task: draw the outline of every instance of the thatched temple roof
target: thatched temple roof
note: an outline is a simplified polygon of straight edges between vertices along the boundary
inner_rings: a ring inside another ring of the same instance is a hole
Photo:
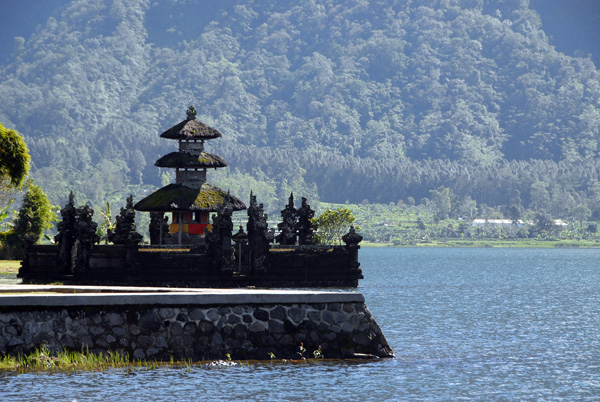
[[[156,161],[155,166],[159,167],[174,168],[215,168],[226,167],[227,163],[220,157],[210,153],[202,152],[198,155],[187,152],[172,152],[162,157]]]
[[[217,211],[220,205],[222,205],[226,197],[229,196],[229,201],[234,211],[245,210],[247,207],[244,202],[210,183],[203,183],[200,188],[194,188],[188,187],[182,184],[170,184],[154,192],[134,205],[134,209],[139,211],[160,212],[183,211]]]
[[[170,128],[161,134],[160,137],[164,138],[182,140],[207,140],[222,137],[221,133],[215,129],[197,120],[185,120]]]

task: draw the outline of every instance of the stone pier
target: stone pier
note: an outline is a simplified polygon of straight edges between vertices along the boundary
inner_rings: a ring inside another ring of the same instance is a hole
[[[43,345],[52,350],[88,350],[94,352],[120,351],[137,360],[156,360],[161,361],[191,359],[195,361],[231,358],[249,360],[312,358],[319,355],[325,358],[393,357],[393,353],[380,328],[366,306],[363,294],[353,292],[290,291],[286,290],[154,288],[72,286],[0,285],[0,353],[15,355],[25,353]]]

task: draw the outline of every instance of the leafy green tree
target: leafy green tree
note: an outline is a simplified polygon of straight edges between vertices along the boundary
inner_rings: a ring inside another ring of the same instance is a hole
[[[108,238],[109,233],[115,229],[116,225],[116,221],[113,220],[110,207],[110,203],[106,200],[106,205],[104,209],[100,209],[101,221],[99,227],[98,225],[97,234],[100,239],[105,241],[105,244],[108,244]]]
[[[57,216],[54,210],[54,206],[49,202],[48,198],[41,188],[33,183],[28,184],[26,192],[24,196],[22,205],[18,213],[14,226],[14,234],[20,239],[27,235],[34,236],[36,243],[42,235],[44,231],[51,228],[52,222],[56,220]]]
[[[431,190],[430,192],[432,196],[431,199],[433,205],[436,211],[436,216],[441,220],[448,219],[452,210],[453,204],[456,197],[452,190],[446,187],[441,187],[436,190]]]
[[[46,195],[40,187],[30,182],[24,195],[22,205],[18,213],[12,229],[2,234],[2,241],[6,247],[4,253],[6,258],[20,258],[22,255],[22,247],[24,242],[33,243],[38,242],[44,231],[51,228],[52,222],[56,220],[57,216],[54,211],[55,207],[51,204]]]
[[[29,171],[29,165],[30,157],[28,148],[23,138],[15,131],[6,128],[0,124],[0,177],[4,176],[8,177],[12,186],[17,187],[21,187]]]
[[[579,221],[580,231],[583,227],[583,223],[590,217],[592,213],[590,209],[586,206],[588,205],[580,204],[573,209],[572,213],[575,218]]]
[[[0,222],[8,217],[10,212],[9,207],[14,202],[26,176],[29,171],[29,162],[30,158],[28,148],[23,139],[16,131],[5,128],[0,123]]]
[[[8,217],[10,213],[9,209],[10,205],[14,202],[19,191],[19,190],[12,185],[7,177],[0,177],[0,222]]]
[[[6,219],[10,213],[9,207],[15,200],[29,171],[29,165],[30,157],[28,148],[22,137],[15,131],[6,128],[0,124],[0,222]],[[4,222],[0,227],[7,230],[0,232],[0,243],[4,244],[8,243],[12,239],[16,239],[13,234],[12,224]],[[8,252],[10,254],[10,246]]]
[[[341,208],[341,207],[334,210],[328,209],[318,217],[312,219],[312,223],[316,226],[317,230],[314,236],[315,243],[323,245],[334,244],[341,244],[342,237],[349,229],[352,224],[356,219],[351,210],[347,208]]]
[[[459,217],[472,220],[476,217],[477,209],[477,202],[470,197],[471,196],[466,196],[458,206],[458,211]]]
[[[545,209],[550,205],[551,198],[548,189],[548,184],[543,181],[536,181],[530,186],[531,208],[536,210],[540,210]]]
[[[533,227],[531,229],[531,234],[539,236],[550,235],[555,228],[555,223],[551,216],[543,209],[535,214]]]
[[[517,225],[520,219],[521,220],[524,213],[524,209],[522,205],[522,201],[520,195],[520,191],[517,189],[512,192],[510,203],[511,202],[507,212],[508,217],[512,220],[513,225]]]

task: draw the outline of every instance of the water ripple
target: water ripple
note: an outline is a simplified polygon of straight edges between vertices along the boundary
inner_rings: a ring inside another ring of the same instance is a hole
[[[126,372],[115,370],[97,373],[0,375],[0,400],[5,401],[37,400],[42,401],[70,400],[85,401],[162,401],[203,399],[217,401],[331,401],[348,400],[377,401],[518,400],[589,401],[598,400],[600,393],[600,338],[598,334],[600,315],[600,250],[476,249],[404,249],[361,249],[361,263],[366,278],[359,289],[365,296],[369,307],[396,353],[397,359],[364,362],[328,361],[313,363],[287,363],[271,362],[225,367],[164,368]]]

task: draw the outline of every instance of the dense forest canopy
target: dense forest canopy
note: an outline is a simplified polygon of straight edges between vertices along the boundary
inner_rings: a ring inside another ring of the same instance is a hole
[[[65,200],[69,190],[98,206],[133,192],[136,198],[171,178],[152,164],[176,146],[157,135],[183,119],[188,105],[195,105],[199,119],[223,132],[224,138],[208,143],[209,151],[223,156],[231,168],[208,176],[216,184],[249,193],[250,186],[277,209],[284,204],[290,190],[329,202],[396,202],[410,197],[419,201],[441,187],[450,188],[458,198],[493,205],[508,205],[514,190],[519,190],[523,204],[566,217],[584,203],[600,218],[600,74],[589,55],[570,56],[557,51],[544,30],[539,14],[524,0],[370,0],[226,1],[75,0],[57,2],[62,5],[28,38],[15,37],[13,55],[0,68],[0,122],[23,133],[31,150],[33,176],[56,204]]]

